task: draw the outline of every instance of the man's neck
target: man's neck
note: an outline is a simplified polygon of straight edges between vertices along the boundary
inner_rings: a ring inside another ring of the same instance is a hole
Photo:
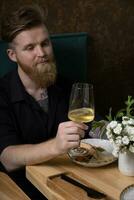
[[[26,91],[37,100],[39,100],[41,97],[42,91],[43,89],[37,86],[35,82],[31,79],[30,78],[19,66],[18,69],[18,73],[21,80],[24,86]]]

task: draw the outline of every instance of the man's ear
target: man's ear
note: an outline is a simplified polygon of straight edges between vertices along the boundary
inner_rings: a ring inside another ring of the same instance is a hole
[[[12,49],[7,49],[7,53],[10,59],[15,62],[17,61],[16,58],[16,52]]]

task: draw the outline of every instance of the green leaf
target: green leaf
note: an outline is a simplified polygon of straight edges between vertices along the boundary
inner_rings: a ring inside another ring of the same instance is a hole
[[[103,120],[99,121],[93,121],[92,124],[92,130],[96,130],[94,129],[99,128],[101,129],[105,124],[105,121]]]
[[[115,119],[117,119],[123,117],[125,112],[125,109],[123,109],[119,110],[116,114]]]
[[[112,107],[109,108],[109,113],[110,114],[106,115],[106,119],[109,121],[112,121]]]
[[[99,128],[100,136],[101,139],[104,134],[105,134],[106,130],[107,121],[103,120],[99,121],[93,121],[92,123],[92,127],[91,131],[93,132],[98,128]]]
[[[134,118],[133,114],[132,116],[134,110],[133,105],[134,107],[134,98],[133,100],[132,96],[128,96],[127,102],[126,100],[125,102],[126,108],[124,108],[118,111],[116,114],[114,119],[116,120],[120,120],[120,117],[121,119],[124,115],[125,116],[129,117]]]

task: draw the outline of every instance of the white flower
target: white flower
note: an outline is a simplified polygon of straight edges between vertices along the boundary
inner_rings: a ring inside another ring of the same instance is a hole
[[[122,121],[122,124],[125,125],[123,126],[128,125],[128,121],[124,120],[126,121]]]
[[[118,124],[117,121],[111,121],[109,124],[109,128],[113,129],[116,128],[117,124]]]
[[[121,133],[122,129],[122,128],[121,124],[117,124],[117,125],[113,130],[115,134],[119,135]]]
[[[127,125],[124,129],[125,132],[129,135],[134,135],[134,127]]]
[[[122,119],[122,121],[128,121],[130,118],[126,116],[123,116]]]
[[[129,138],[130,141],[134,141],[134,135],[130,135]]]
[[[133,153],[134,153],[134,144],[129,146],[129,151]]]
[[[122,123],[123,125],[127,125],[129,120],[129,117],[125,116],[123,116],[122,119]]]
[[[118,157],[118,156],[120,149],[118,147],[114,147],[113,152],[112,150],[112,154],[116,157]]]
[[[123,137],[119,136],[118,137],[117,136],[115,140],[115,144],[117,147],[121,146],[122,142],[122,138]]]
[[[106,127],[107,132],[108,131],[112,131],[111,130],[110,122]]]
[[[107,126],[106,133],[107,137],[112,145],[113,145],[113,150],[112,154],[117,157],[118,157],[119,152],[126,152],[128,149],[132,152],[134,152],[134,145],[130,145],[130,141],[134,141],[134,125],[133,127],[134,120],[130,118],[126,117],[122,118],[123,121],[120,123],[119,123],[116,121],[111,121]],[[124,121],[124,125],[123,123]]]
[[[115,143],[116,142],[112,139],[110,139],[110,142],[115,149],[117,146]]]
[[[125,125],[134,125],[134,119],[130,118],[125,116],[126,117],[122,117],[122,124]]]
[[[130,144],[129,143],[129,139],[128,136],[124,136],[122,139],[122,143],[126,145]]]
[[[113,138],[112,132],[109,130],[108,131],[107,129],[106,134],[108,138],[108,139]]]
[[[129,125],[134,125],[134,119],[130,118],[130,120],[128,122]]]
[[[125,153],[127,152],[127,146],[122,146],[120,150],[120,152]]]

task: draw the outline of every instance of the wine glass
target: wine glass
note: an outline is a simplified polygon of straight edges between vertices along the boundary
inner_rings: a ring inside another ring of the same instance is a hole
[[[78,122],[84,123],[91,122],[94,118],[95,113],[94,104],[93,86],[92,84],[86,83],[75,83],[72,85],[72,89],[71,92],[69,105],[68,118],[73,121]],[[75,155],[84,155],[86,154],[88,150],[79,146],[80,147],[74,148],[73,149],[73,154],[75,151]]]

